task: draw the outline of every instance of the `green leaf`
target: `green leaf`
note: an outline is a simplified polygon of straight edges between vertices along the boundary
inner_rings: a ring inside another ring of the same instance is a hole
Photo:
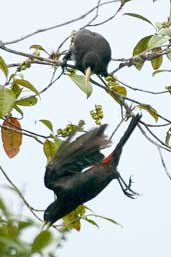
[[[51,122],[52,121],[50,121],[46,119],[40,119],[42,120],[38,120],[53,132],[53,126]]]
[[[153,35],[148,35],[150,36],[147,36],[141,39],[136,45],[133,50],[133,56],[136,56],[142,53],[148,49],[148,43],[150,39],[152,36]],[[139,70],[141,70],[143,66],[144,62],[144,60],[142,59],[138,60],[140,61],[134,62],[135,67]]]
[[[87,99],[92,93],[92,89],[93,91],[91,83],[89,81],[87,85],[85,85],[85,76],[73,74],[70,74],[68,75],[77,86],[87,95]]]
[[[169,143],[171,135],[171,129],[170,127],[166,134],[165,143],[165,144],[169,145]]]
[[[39,91],[28,81],[23,79],[17,79],[12,83],[18,84],[28,89],[29,89],[37,95],[39,95]]]
[[[133,13],[124,13],[124,15],[130,16],[144,21],[150,24],[151,25],[155,28],[155,27],[151,21],[145,17],[139,14]]]
[[[35,96],[32,96],[28,97],[22,98],[16,101],[16,105],[27,106],[32,106],[37,104],[37,98]]]
[[[18,229],[20,232],[25,229],[31,226],[35,225],[35,224],[32,220],[29,220],[25,221],[19,221],[18,224]]]
[[[136,45],[133,50],[133,56],[139,55],[139,54],[144,52],[144,51],[148,49],[148,45],[150,38],[151,40],[152,35],[148,35],[150,36],[147,36],[141,39]]]
[[[0,69],[4,74],[7,78],[8,74],[9,71],[8,70],[8,67],[3,58],[0,56]]]
[[[20,106],[15,105],[14,108],[21,116],[22,119],[24,117],[24,113],[23,112],[19,107]]]
[[[166,42],[170,39],[170,37],[161,35],[159,34],[155,34],[157,35],[153,35],[150,39],[148,43],[148,48],[151,49],[155,48],[160,47]]]
[[[46,52],[46,51],[41,45],[37,44],[34,44],[30,46],[30,49],[34,49]]]
[[[8,114],[12,109],[16,101],[16,97],[13,91],[12,90],[7,88],[3,86],[0,86],[0,118],[1,118]]]
[[[155,58],[151,60],[151,63],[154,70],[155,70],[159,69],[162,64],[163,58],[162,54],[161,56]],[[160,52],[162,50],[159,46],[159,48],[155,48],[152,50],[152,54],[153,52],[154,54]]]
[[[91,224],[95,226],[99,229],[99,225],[93,220],[86,217],[84,220]]]
[[[112,223],[116,225],[123,226],[121,224],[114,220],[110,218],[103,216],[95,214],[91,214],[88,216],[92,216],[103,219]]]
[[[46,230],[41,232],[36,236],[36,237],[33,242],[32,245],[32,252],[39,252],[44,248],[49,245],[52,240],[52,235],[50,231]]]
[[[152,107],[150,105],[142,104],[141,104],[137,106],[139,107],[139,108],[144,110],[148,112],[155,120],[157,123],[158,119],[158,114],[157,110]]]
[[[9,212],[3,200],[0,198],[0,209],[5,216],[6,217],[8,218],[9,214]]]

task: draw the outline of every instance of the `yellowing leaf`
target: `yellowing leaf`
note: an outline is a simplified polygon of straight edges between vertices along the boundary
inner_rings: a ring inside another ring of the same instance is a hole
[[[48,162],[50,162],[54,156],[56,152],[56,147],[55,143],[51,141],[48,139],[46,139],[43,145],[43,150],[47,159]]]
[[[30,46],[30,49],[34,49],[46,52],[46,51],[41,45],[37,44],[34,44]]]
[[[155,70],[159,69],[161,65],[163,60],[163,56],[162,55],[160,56],[155,58],[151,60],[151,63],[154,70]],[[161,50],[160,46],[159,48],[154,48],[152,51],[152,53],[157,53],[161,51]]]
[[[80,75],[76,75],[74,72],[72,75],[72,73],[68,75],[77,86],[87,95],[87,99],[92,93],[92,86],[90,82],[86,83],[88,84],[86,86],[85,80],[85,76]]]
[[[21,126],[19,122],[16,118],[10,117],[3,122],[2,126],[9,127],[9,129],[7,128],[1,128],[2,140],[4,149],[9,158],[16,156],[20,149],[20,147],[22,143],[22,132],[15,131],[16,128],[21,129]],[[10,128],[14,129],[15,130],[11,130]]]
[[[137,106],[140,107],[138,108],[145,110],[154,118],[157,123],[158,120],[158,114],[157,110],[156,110],[152,107],[150,105],[142,104],[141,104]]]
[[[8,74],[9,71],[8,70],[8,67],[3,58],[0,56],[0,69],[4,74],[7,78]]]
[[[13,91],[12,90],[7,88],[3,86],[0,86],[0,118],[1,118],[8,114],[12,109],[15,103],[16,99],[16,97]]]
[[[108,85],[111,90],[111,94],[112,96],[115,100],[117,102],[120,104],[122,104],[122,99],[119,98],[119,95],[118,97],[114,94],[112,94],[112,91],[116,92],[116,93],[121,95],[122,96],[127,96],[127,92],[126,88],[121,85],[116,81],[109,81]]]
[[[65,228],[70,229],[77,229],[75,230],[80,231],[81,226],[80,219],[80,218],[84,216],[85,212],[85,207],[82,205],[79,206],[73,211],[68,214],[63,218],[64,224],[63,224]]]

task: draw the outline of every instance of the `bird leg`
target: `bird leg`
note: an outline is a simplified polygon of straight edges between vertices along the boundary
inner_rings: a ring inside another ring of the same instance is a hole
[[[120,175],[119,176],[117,179],[124,194],[128,197],[133,199],[137,196],[139,195],[139,194],[131,189],[132,184],[132,180],[130,176],[129,181],[128,185]]]

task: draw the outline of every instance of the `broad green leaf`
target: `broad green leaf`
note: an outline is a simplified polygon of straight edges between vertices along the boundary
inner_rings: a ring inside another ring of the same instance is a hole
[[[150,38],[151,40],[152,35],[148,35],[150,36],[147,36],[141,39],[136,45],[133,50],[133,56],[139,55],[139,54],[144,52],[144,51],[148,49],[148,45]]]
[[[150,20],[143,16],[139,14],[133,13],[124,13],[124,15],[130,16],[144,21],[150,24],[151,25],[155,28],[153,24]]]
[[[136,45],[133,50],[133,56],[136,56],[142,53],[148,49],[148,43],[150,39],[152,36],[153,35],[148,35],[150,36],[147,36],[141,39]],[[141,70],[144,64],[144,60],[140,58],[141,59],[135,62],[134,63],[135,67],[139,70]]]
[[[48,139],[46,139],[43,145],[43,150],[47,159],[48,162],[50,162],[54,156],[56,152],[56,144]]]
[[[22,98],[16,101],[16,105],[27,106],[33,106],[37,104],[37,98],[35,96],[32,96],[28,97]]]
[[[0,118],[1,118],[8,114],[12,109],[16,101],[16,97],[13,91],[12,90],[7,88],[3,86],[0,86]]]
[[[89,81],[87,85],[85,83],[85,76],[73,74],[70,74],[68,75],[77,86],[87,95],[87,99],[92,93],[92,89],[93,91],[91,83]]]
[[[170,127],[166,134],[165,143],[165,144],[169,145],[169,143],[171,135],[171,129]]]
[[[46,119],[40,119],[42,120],[38,120],[42,123],[53,132],[53,126],[51,122],[52,121],[50,121]]]
[[[7,78],[8,74],[9,71],[8,70],[8,67],[3,58],[0,56],[0,69],[4,74]]]
[[[39,91],[28,81],[23,79],[17,79],[12,83],[18,84],[28,89],[29,89],[37,95],[39,95]]]
[[[155,58],[151,60],[151,63],[154,70],[155,70],[159,69],[162,64],[163,58],[162,54],[161,56]],[[157,53],[161,51],[162,50],[159,46],[159,48],[154,48],[152,51],[152,53]]]
[[[148,43],[148,48],[151,49],[155,48],[160,47],[166,42],[170,39],[170,37],[161,35],[159,34],[155,34],[157,35],[153,35],[150,39]]]
[[[50,231],[46,230],[45,230],[41,232],[37,235],[32,244],[32,252],[41,252],[41,250],[42,250],[47,246],[49,245],[52,240],[52,235]]]
[[[2,126],[7,127],[9,127],[9,129],[5,128],[2,127],[1,130],[3,146],[6,153],[9,158],[11,158],[15,157],[18,153],[20,149],[20,147],[22,143],[22,132],[18,132],[11,129],[17,129],[21,130],[21,126],[19,122],[16,118],[10,117],[3,122]]]
[[[149,105],[143,104],[138,105],[139,108],[144,110],[148,112],[155,120],[157,123],[158,119],[158,114],[157,110],[156,110],[152,107]]]

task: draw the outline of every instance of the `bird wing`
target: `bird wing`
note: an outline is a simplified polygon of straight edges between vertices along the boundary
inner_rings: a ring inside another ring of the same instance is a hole
[[[99,127],[92,130],[77,138],[75,141],[71,142],[71,137],[65,142],[61,146],[58,150],[53,159],[48,165],[46,169],[45,176],[45,186],[51,189],[56,181],[65,176],[80,172],[84,169],[88,167],[96,164],[100,162],[105,156],[99,151],[106,147],[110,144],[110,140],[104,135],[104,131],[107,125],[103,125]]]

